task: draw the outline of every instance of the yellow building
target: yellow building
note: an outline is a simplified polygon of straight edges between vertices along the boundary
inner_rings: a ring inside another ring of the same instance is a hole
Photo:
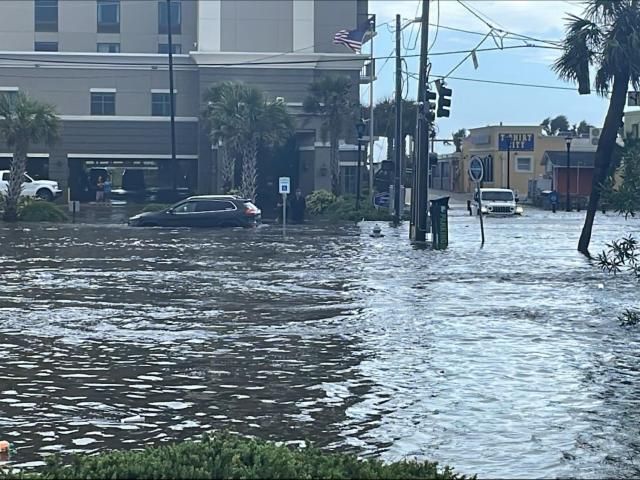
[[[551,136],[544,134],[540,126],[516,126],[499,125],[471,129],[462,146],[461,174],[456,178],[455,191],[471,192],[474,187],[467,174],[469,163],[473,156],[479,156],[485,164],[485,174],[482,186],[489,188],[512,188],[523,201],[528,195],[530,180],[544,180],[551,181],[552,175],[545,161],[545,152],[566,152],[566,138],[562,136]],[[599,130],[594,128],[589,136],[573,138],[570,147],[571,151],[595,152]]]

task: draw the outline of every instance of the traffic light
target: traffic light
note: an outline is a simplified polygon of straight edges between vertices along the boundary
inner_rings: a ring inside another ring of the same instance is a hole
[[[435,120],[435,114],[436,104],[435,102],[437,97],[436,93],[428,90],[427,89],[426,94],[427,107],[429,108],[425,112],[427,120],[432,124]]]
[[[450,111],[451,101],[452,89],[445,87],[441,81],[436,81],[436,85],[438,90],[438,102],[437,117],[450,117]]]

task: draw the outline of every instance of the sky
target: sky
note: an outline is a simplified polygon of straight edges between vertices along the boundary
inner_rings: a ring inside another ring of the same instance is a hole
[[[447,86],[453,90],[450,118],[437,119],[438,138],[449,137],[457,130],[498,124],[511,125],[538,125],[544,118],[564,114],[572,124],[584,120],[598,127],[603,123],[608,102],[595,94],[580,96],[575,85],[563,81],[553,72],[551,65],[562,51],[554,49],[530,48],[477,52],[479,67],[475,69],[470,57],[451,76],[463,78],[534,84],[568,88],[573,90],[559,90],[489,84],[452,79],[447,80]],[[543,0],[467,0],[463,2],[478,14],[479,18],[470,12],[457,0],[431,0],[430,24],[478,32],[475,34],[459,32],[431,26],[429,31],[431,72],[436,75],[445,75],[465,57],[467,53],[441,55],[437,53],[475,49],[491,27],[544,40],[560,41],[564,36],[567,14],[580,14],[584,8],[580,2]],[[369,10],[377,16],[377,35],[374,40],[374,57],[387,57],[393,53],[395,42],[395,15],[400,14],[404,24],[420,15],[420,0],[369,0]],[[378,79],[374,84],[375,101],[394,95],[394,76],[395,62],[393,58],[388,61],[377,60],[376,70]],[[419,55],[418,23],[403,29],[402,55]],[[403,94],[415,99],[418,81],[408,76],[408,92],[403,86]],[[479,48],[495,48],[500,45],[499,33],[494,37],[489,36]],[[418,72],[418,58],[407,58],[408,71],[414,73]],[[524,41],[504,39],[502,45],[525,45]],[[361,102],[368,105],[368,87],[362,87]],[[437,151],[443,153],[454,150],[450,147],[438,147]],[[363,46],[363,53],[369,53],[370,43]]]

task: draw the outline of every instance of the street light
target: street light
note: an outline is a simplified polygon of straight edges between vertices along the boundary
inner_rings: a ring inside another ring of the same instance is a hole
[[[571,211],[570,198],[570,150],[572,139],[571,135],[565,138],[567,154],[567,169],[566,190],[567,188],[566,195],[566,211],[569,212]]]
[[[362,119],[356,123],[356,128],[358,139],[358,148],[357,165],[356,188],[356,211],[358,211],[360,207],[361,185],[361,155],[362,139],[364,135],[365,131],[366,125]]]

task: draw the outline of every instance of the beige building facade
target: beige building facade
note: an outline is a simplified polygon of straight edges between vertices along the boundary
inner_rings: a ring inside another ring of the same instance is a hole
[[[544,134],[540,126],[506,125],[497,125],[470,129],[470,133],[463,143],[459,169],[453,180],[454,191],[471,192],[474,187],[467,174],[469,163],[472,157],[479,156],[483,161],[485,168],[483,186],[489,188],[512,188],[521,199],[527,199],[530,180],[552,180],[552,174],[544,156],[548,152],[566,152],[566,140],[564,136],[551,136]],[[570,146],[571,152],[595,152],[599,129],[593,129],[589,136],[573,138]]]

